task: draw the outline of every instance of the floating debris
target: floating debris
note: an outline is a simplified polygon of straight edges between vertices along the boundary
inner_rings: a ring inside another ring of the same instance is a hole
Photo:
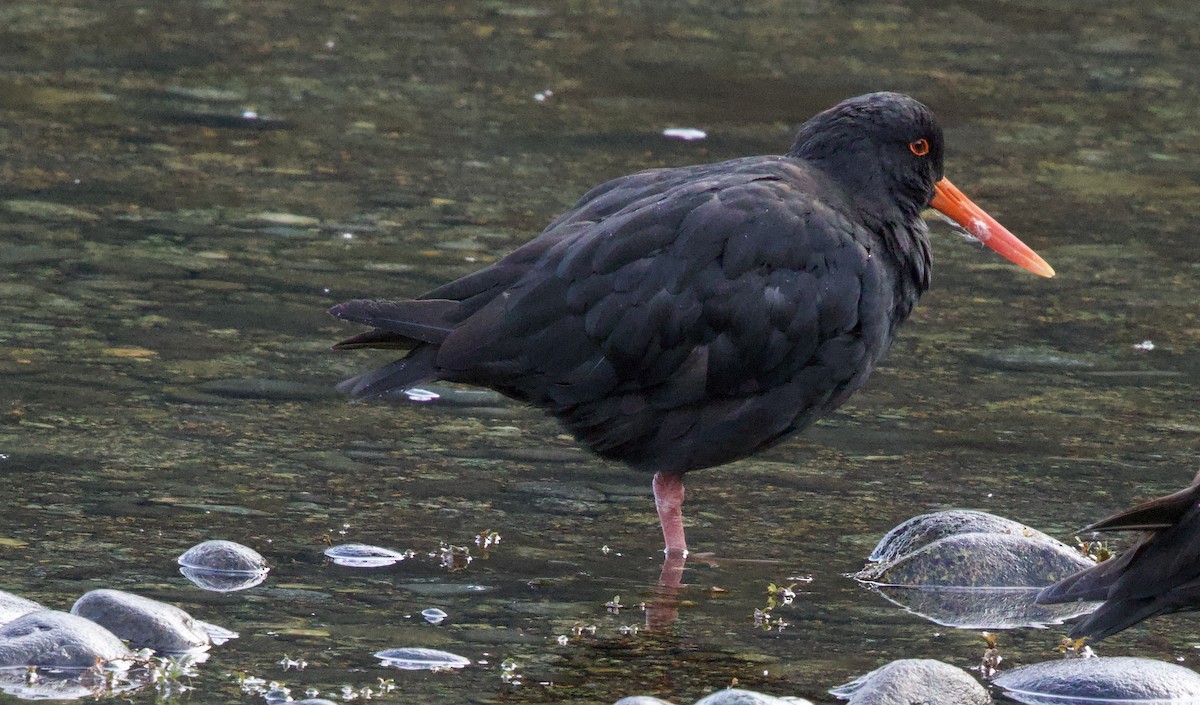
[[[399,668],[403,670],[423,670],[438,671],[462,668],[471,664],[470,660],[452,653],[439,650],[415,647],[389,649],[373,654],[381,660],[381,665]]]
[[[375,568],[391,566],[414,555],[412,551],[399,552],[385,548],[363,544],[342,544],[325,549],[324,554],[336,564],[341,566],[357,568]]]
[[[1151,351],[1156,348],[1155,344],[1150,340],[1147,339],[1133,345],[1133,348],[1140,351]]]

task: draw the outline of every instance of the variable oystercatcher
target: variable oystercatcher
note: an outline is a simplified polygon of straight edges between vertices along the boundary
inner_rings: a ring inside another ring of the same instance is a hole
[[[335,345],[339,349],[370,348],[409,349],[406,357],[341,384],[355,398],[371,397],[436,379],[484,386],[542,408],[597,454],[654,474],[653,489],[668,556],[687,554],[681,513],[684,472],[732,462],[772,446],[836,408],[865,382],[929,283],[931,258],[922,210],[931,205],[1012,262],[1042,276],[1053,276],[1050,266],[943,178],[943,133],[928,107],[905,95],[883,92],[852,98],[814,116],[801,127],[789,152],[679,168],[653,169],[618,178],[592,189],[534,239],[488,267],[407,301],[355,300],[331,308],[333,316],[374,328]]]
[[[1104,601],[1098,609],[1071,629],[1072,638],[1086,637],[1097,641],[1157,615],[1200,608],[1200,473],[1191,486],[1176,493],[1148,501],[1084,528],[1080,532],[1141,530],[1147,532],[1137,544],[1119,556],[1072,575],[1042,590],[1036,601],[1043,604],[1079,601]]]

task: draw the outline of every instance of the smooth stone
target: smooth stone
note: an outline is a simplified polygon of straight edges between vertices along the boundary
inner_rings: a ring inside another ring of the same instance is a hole
[[[515,492],[536,495],[540,497],[571,500],[586,502],[601,502],[605,500],[605,494],[585,486],[575,484],[541,481],[524,481],[513,484],[510,489]]]
[[[204,624],[176,606],[131,593],[108,589],[101,589],[88,592],[79,598],[70,610],[72,614],[88,619],[106,628],[136,649],[148,648],[158,652],[179,653],[208,648],[214,642]]]
[[[390,566],[406,559],[409,555],[385,548],[363,544],[342,544],[327,548],[323,553],[336,564],[347,567],[364,568],[374,568]]]
[[[976,510],[953,509],[911,517],[888,532],[875,547],[868,559],[873,562],[890,561],[947,536],[966,533],[1003,533],[1029,536],[1034,535],[1054,540],[1045,534],[1013,520]]]
[[[1097,657],[1054,660],[1020,667],[1004,672],[994,679],[993,683],[1005,691],[1007,697],[1032,705],[1099,705],[1116,701],[1131,705],[1140,702],[1152,702],[1156,705],[1171,703],[1196,703],[1200,698],[1200,674],[1182,666],[1157,660],[1133,657]]]
[[[69,205],[45,201],[16,199],[4,201],[2,205],[6,211],[14,215],[30,217],[41,220],[62,221],[75,221],[90,222],[99,220],[99,216],[89,212]]]
[[[67,250],[48,247],[40,245],[6,245],[0,247],[0,265],[11,266],[29,264],[34,264],[59,261],[74,256],[78,256],[78,253]]]
[[[373,654],[382,661],[381,665],[395,667],[404,670],[441,670],[462,668],[471,664],[470,660],[452,653],[440,650],[416,647],[387,649]]]
[[[612,705],[674,705],[669,701],[663,700],[652,696],[628,696],[617,701]]]
[[[1077,551],[1058,541],[1020,535],[989,533],[968,533],[945,537],[890,562],[872,564],[855,576],[858,580],[886,585],[952,587],[1043,587],[1085,568],[1093,567],[1095,563]]]
[[[290,705],[336,705],[338,704],[324,698],[308,698],[298,701],[291,701]]]
[[[231,573],[266,573],[269,568],[263,556],[249,547],[228,540],[209,540],[196,545],[184,552],[177,560],[181,566],[208,571],[215,571]]]
[[[116,635],[92,621],[64,612],[49,610],[42,610],[28,613],[0,627],[0,668],[22,668],[31,666],[68,669],[84,669],[93,667],[97,661],[108,662],[132,659],[133,655]]]
[[[1094,362],[1082,356],[1066,354],[1056,350],[1031,347],[1017,347],[1008,349],[984,351],[973,355],[979,362],[995,369],[1014,371],[1024,371],[1086,369],[1094,367]]]
[[[829,691],[836,698],[848,700],[849,705],[988,705],[992,700],[986,689],[967,672],[945,663],[930,659],[901,659],[887,664],[850,682]]]
[[[183,566],[179,569],[181,574],[198,587],[204,590],[215,592],[232,592],[249,589],[263,583],[269,574],[265,571],[253,573],[245,572],[232,572]]]
[[[249,216],[245,219],[234,224],[241,227],[282,226],[300,228],[309,228],[319,226],[321,222],[318,218],[283,212],[260,212]]]
[[[1101,602],[1080,602],[1050,605],[1036,604],[1036,598],[1042,588],[1001,588],[991,587],[977,588],[947,587],[943,588],[873,585],[872,588],[889,601],[918,616],[940,625],[962,629],[1009,629],[1026,627],[1043,628],[1095,611]]]
[[[0,625],[10,622],[20,616],[34,611],[46,609],[41,605],[33,601],[5,591],[0,590]]]
[[[495,587],[472,584],[421,583],[420,583],[399,583],[394,587],[419,595],[429,597],[435,597],[474,594],[480,594],[491,591]]]
[[[204,382],[197,387],[200,391],[224,397],[247,399],[260,399],[276,401],[311,401],[336,398],[340,395],[334,387],[286,380],[266,379],[223,379]]]
[[[696,701],[693,705],[789,705],[797,705],[797,699],[785,699],[748,690],[736,688],[728,688],[710,694]]]

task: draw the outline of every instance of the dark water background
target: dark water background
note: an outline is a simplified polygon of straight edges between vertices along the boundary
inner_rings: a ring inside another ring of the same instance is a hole
[[[1200,468],[1200,259],[1194,216],[1200,211],[1200,11],[1192,0],[1157,2],[529,2],[4,0],[0,19],[0,587],[64,610],[85,590],[112,586],[167,600],[242,634],[201,666],[188,702],[262,702],[238,690],[237,672],[331,694],[395,678],[391,702],[611,702],[624,694],[655,694],[683,703],[730,683],[829,702],[824,690],[899,657],[930,657],[971,668],[984,651],[977,633],[933,626],[847,580],[886,529],[916,513],[953,506],[986,509],[1071,540],[1071,530],[1137,500],[1183,487]],[[526,240],[594,183],[637,169],[783,151],[800,121],[842,98],[880,88],[909,92],[935,108],[948,134],[947,175],[1055,266],[1059,277],[1041,281],[935,225],[935,283],[880,371],[841,413],[758,459],[689,477],[690,543],[738,563],[690,563],[678,621],[670,632],[621,634],[644,619],[637,609],[605,610],[615,595],[630,606],[653,596],[661,546],[647,478],[589,457],[539,413],[499,399],[455,404],[347,405],[331,385],[388,357],[328,351],[348,330],[323,312],[343,298],[413,295],[493,260]],[[200,592],[176,573],[175,556],[208,538],[233,539],[261,550],[276,568],[262,588],[228,595]],[[1200,663],[1200,619],[1184,616],[1152,621],[1101,644],[1098,652]],[[448,674],[381,669],[372,652],[401,645],[443,648],[486,663]],[[395,568],[361,572],[325,563],[326,537],[417,551]],[[1062,628],[1001,633],[1005,666],[1054,658]],[[441,544],[468,545],[482,531],[500,532],[500,546],[455,573],[433,555]],[[769,585],[807,580],[796,602],[773,613],[791,624],[781,632],[754,626]],[[701,127],[709,139],[687,143],[660,136],[665,127]],[[441,626],[426,625],[416,613],[436,605],[451,615]],[[309,665],[284,671],[284,655]]]

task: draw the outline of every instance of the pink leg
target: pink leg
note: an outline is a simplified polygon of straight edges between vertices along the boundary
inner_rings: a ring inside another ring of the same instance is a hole
[[[681,473],[656,472],[653,479],[653,492],[665,543],[665,553],[669,556],[687,556],[687,550],[682,517],[682,506],[684,499],[684,487]]]

